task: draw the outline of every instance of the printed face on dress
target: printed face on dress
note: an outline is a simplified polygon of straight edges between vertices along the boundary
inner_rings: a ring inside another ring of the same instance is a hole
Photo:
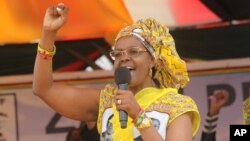
[[[109,135],[113,134],[113,129],[112,124],[113,123],[109,122],[107,124],[107,132]]]
[[[160,126],[160,121],[158,119],[152,118],[150,119],[152,119],[152,123],[153,127],[154,127],[158,130]]]
[[[116,43],[114,51],[122,51],[122,53],[118,54],[119,58],[120,59],[115,59],[114,64],[115,69],[119,68],[120,67],[126,67],[130,70],[131,76],[130,87],[141,86],[139,85],[143,86],[144,84],[148,84],[151,79],[149,73],[149,69],[152,68],[153,64],[153,59],[150,54],[146,51],[146,49],[140,41],[134,37],[130,36],[127,36],[120,38]],[[133,48],[135,49],[130,49]],[[136,52],[137,49],[137,54]]]

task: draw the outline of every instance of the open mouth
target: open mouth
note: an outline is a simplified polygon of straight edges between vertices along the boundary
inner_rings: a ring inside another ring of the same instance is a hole
[[[127,66],[125,67],[128,69],[129,69],[131,77],[134,77],[135,73],[135,68],[134,68]]]
[[[129,66],[127,66],[125,67],[131,71],[135,70],[135,69]]]

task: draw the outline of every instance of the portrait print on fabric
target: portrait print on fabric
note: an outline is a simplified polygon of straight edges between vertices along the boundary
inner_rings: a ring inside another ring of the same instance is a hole
[[[102,129],[101,140],[104,141],[113,141],[112,138],[112,136],[113,132],[114,132],[112,123],[109,121],[113,118],[112,109],[110,108],[106,110],[105,111],[103,115],[104,119],[103,117],[103,122],[102,126],[103,125]]]

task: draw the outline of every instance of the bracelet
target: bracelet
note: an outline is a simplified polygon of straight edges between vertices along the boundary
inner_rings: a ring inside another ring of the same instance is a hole
[[[137,124],[136,128],[139,130],[145,129],[151,127],[152,123],[151,117],[150,119],[145,113],[144,111],[144,115],[142,121],[141,120],[138,126]]]
[[[39,57],[40,57],[45,60],[52,60],[53,56],[46,55],[44,54],[38,53]]]
[[[145,112],[142,112],[138,118],[135,124],[136,127],[138,127],[142,122],[145,117]]]
[[[208,113],[205,119],[204,127],[203,131],[207,133],[212,133],[216,131],[217,124],[218,118],[218,114],[213,116],[209,116]]]
[[[135,119],[136,120],[133,120],[134,125],[138,130],[142,130],[143,129],[148,128],[152,125],[152,121],[151,118],[149,118],[146,114],[146,112],[142,109],[141,109],[138,115]]]
[[[51,57],[55,55],[56,51],[56,47],[54,45],[53,50],[54,51],[48,51],[40,47],[40,45],[38,42],[38,49],[37,47],[38,53],[43,54],[47,56],[50,56]]]
[[[141,108],[135,119],[132,121],[135,125],[141,115],[144,111],[145,110]]]
[[[218,114],[211,116],[207,114],[206,117],[207,120],[212,120],[210,121],[214,120],[218,120]]]

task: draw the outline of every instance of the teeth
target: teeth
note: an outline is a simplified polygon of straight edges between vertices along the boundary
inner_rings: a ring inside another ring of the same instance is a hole
[[[126,68],[130,70],[132,70],[132,67],[127,66]]]

